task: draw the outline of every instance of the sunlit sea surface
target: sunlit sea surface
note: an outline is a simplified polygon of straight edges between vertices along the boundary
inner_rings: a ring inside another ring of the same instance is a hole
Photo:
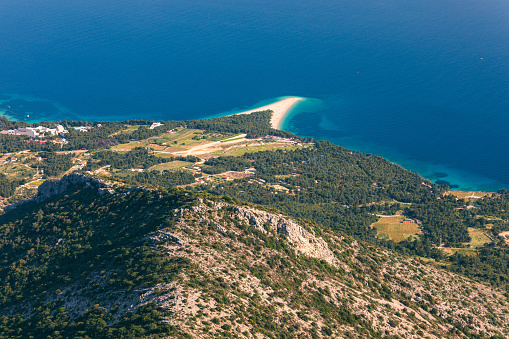
[[[167,0],[90,0],[86,1],[40,0],[31,1],[1,0],[0,5],[0,110],[11,118],[33,122],[44,120],[198,119],[263,105],[288,95],[309,98],[294,109],[284,124],[284,128],[299,135],[329,140],[344,147],[380,155],[429,179],[467,190],[496,190],[509,187],[509,3],[505,0],[465,1],[379,0],[344,1],[340,0],[177,1]]]

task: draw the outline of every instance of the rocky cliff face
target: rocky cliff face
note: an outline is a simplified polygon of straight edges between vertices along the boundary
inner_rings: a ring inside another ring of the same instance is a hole
[[[322,238],[317,237],[289,218],[281,215],[270,213],[252,208],[240,207],[236,207],[233,216],[239,220],[243,220],[262,232],[266,232],[265,226],[281,234],[285,235],[290,243],[301,253],[321,260],[324,260],[332,266],[337,267],[339,263],[337,259],[329,248],[326,242]]]
[[[279,214],[271,213],[255,208],[232,205],[225,203],[216,203],[209,201],[206,205],[202,199],[198,199],[199,204],[189,208],[195,213],[214,210],[215,211],[226,208],[232,210],[230,216],[253,227],[260,232],[271,235],[268,231],[272,230],[280,234],[284,235],[297,251],[303,254],[317,259],[326,261],[330,266],[338,267],[338,261],[326,243],[322,238],[316,236],[288,217]],[[217,223],[219,228],[225,228]]]

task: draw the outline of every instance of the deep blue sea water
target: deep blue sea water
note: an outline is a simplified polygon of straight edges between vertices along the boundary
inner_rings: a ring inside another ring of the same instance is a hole
[[[96,120],[151,119],[191,119],[208,117],[270,101],[287,94],[311,98],[299,105],[283,127],[300,135],[329,140],[345,147],[381,155],[432,180],[443,180],[462,189],[495,190],[509,185],[509,2],[505,0],[446,0],[436,1],[414,0],[292,0],[235,0],[143,0],[36,0],[30,1],[0,0],[0,106],[9,106],[18,114],[15,118],[30,121],[72,119]]]

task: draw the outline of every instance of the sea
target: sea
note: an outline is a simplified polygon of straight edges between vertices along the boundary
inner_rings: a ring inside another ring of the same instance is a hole
[[[155,119],[160,120],[200,119],[264,105],[286,96],[306,97],[284,121],[283,128],[302,136],[325,139],[350,149],[380,155],[435,182],[449,184],[453,189],[493,191],[509,187],[509,1],[505,0],[313,0],[107,0],[0,0],[0,114],[23,121]]]

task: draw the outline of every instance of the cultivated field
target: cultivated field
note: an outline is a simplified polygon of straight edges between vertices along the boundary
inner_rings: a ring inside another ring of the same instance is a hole
[[[377,229],[379,238],[386,238],[391,239],[396,242],[399,242],[409,238],[418,238],[421,233],[417,223],[402,223],[405,217],[401,216],[390,216],[382,218],[371,226]]]

